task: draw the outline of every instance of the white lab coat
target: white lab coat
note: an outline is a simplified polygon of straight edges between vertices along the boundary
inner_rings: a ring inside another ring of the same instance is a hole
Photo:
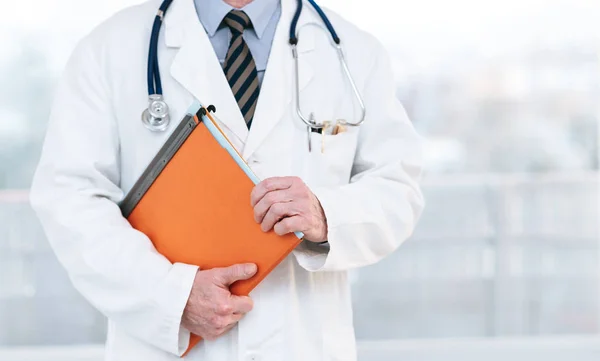
[[[367,107],[365,125],[335,136],[312,133],[313,151],[308,153],[306,128],[295,114],[293,63],[287,35],[296,0],[282,0],[282,15],[276,32],[251,131],[248,130],[204,30],[197,17],[192,0],[175,0],[166,16],[159,42],[159,58],[165,98],[170,106],[173,120],[167,132],[154,133],[144,129],[140,115],[147,105],[146,67],[150,28],[160,2],[155,0],[121,11],[93,31],[75,49],[57,91],[41,160],[33,183],[31,201],[42,222],[52,246],[75,286],[109,321],[105,359],[113,361],[176,361],[188,345],[189,333],[179,325],[197,267],[171,263],[158,253],[145,235],[133,229],[121,215],[117,203],[122,200],[194,100],[217,106],[216,114],[228,136],[260,178],[289,175],[300,176],[318,196],[327,218],[329,247],[302,244],[251,293],[255,307],[232,331],[212,342],[203,341],[186,356],[186,360],[219,361],[352,361],[356,355],[347,270],[375,263],[392,252],[411,235],[424,204],[417,182],[420,172],[420,140],[395,96],[395,84],[387,54],[375,39],[332,12],[327,12],[345,47],[348,64]],[[328,34],[314,10],[306,3],[298,25],[301,30],[299,39],[301,106],[305,113],[313,112],[317,119],[356,119],[360,115]]]

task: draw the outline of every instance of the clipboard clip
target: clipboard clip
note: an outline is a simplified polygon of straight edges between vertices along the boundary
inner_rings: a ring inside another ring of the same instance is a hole
[[[198,112],[199,112],[201,116],[203,116],[207,115],[208,112],[213,113],[217,112],[216,111],[216,107],[212,104],[206,107],[201,107]]]

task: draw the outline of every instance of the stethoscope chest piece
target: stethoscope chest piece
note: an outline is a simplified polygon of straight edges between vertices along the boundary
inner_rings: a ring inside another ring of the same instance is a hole
[[[166,130],[168,126],[170,121],[169,110],[167,103],[163,99],[162,95],[153,94],[149,96],[149,103],[147,109],[144,110],[142,114],[142,121],[145,127],[150,130],[157,132]]]

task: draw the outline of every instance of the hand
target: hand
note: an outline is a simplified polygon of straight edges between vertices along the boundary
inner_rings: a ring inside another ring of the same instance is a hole
[[[188,301],[182,316],[182,325],[192,333],[208,340],[213,340],[225,333],[235,326],[242,317],[253,308],[253,301],[248,297],[232,295],[229,290],[229,286],[236,281],[248,279],[256,273],[257,267],[253,264],[239,264],[224,268],[216,268],[197,272]]]
[[[256,222],[261,224],[261,229],[266,232],[272,229],[278,234],[282,235],[293,232],[303,232],[306,239],[315,242],[322,242],[327,240],[327,228],[326,217],[319,201],[299,177],[273,177],[260,182],[253,190],[251,194],[251,204],[254,209],[254,217]]]

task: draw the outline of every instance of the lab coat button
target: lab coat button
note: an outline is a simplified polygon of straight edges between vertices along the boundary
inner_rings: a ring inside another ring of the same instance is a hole
[[[258,353],[250,352],[248,353],[247,354],[245,360],[248,361],[260,361],[261,359],[260,355]]]

